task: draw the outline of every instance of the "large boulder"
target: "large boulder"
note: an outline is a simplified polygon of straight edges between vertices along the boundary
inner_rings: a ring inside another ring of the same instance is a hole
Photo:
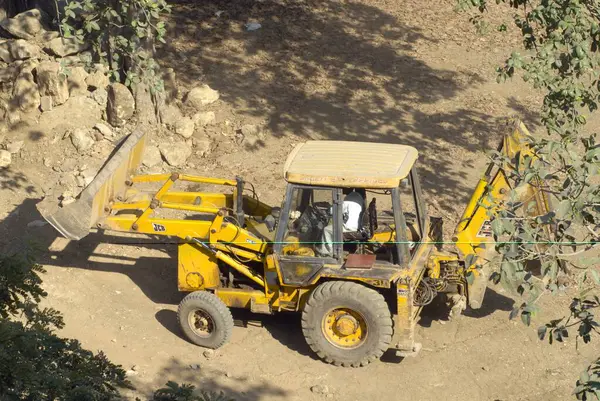
[[[36,110],[40,105],[40,95],[38,86],[34,80],[33,74],[29,72],[21,72],[15,81],[13,89],[12,97],[14,104],[18,104],[19,108],[24,112],[30,112]]]
[[[15,40],[6,40],[0,41],[0,59],[6,63],[10,63],[17,60],[24,60],[32,58],[39,58],[41,54],[41,49],[36,45],[21,39]]]
[[[202,86],[193,88],[186,96],[186,104],[192,107],[197,110],[201,110],[205,106],[213,103],[218,100],[220,95],[218,91],[214,90],[207,85],[202,85]]]
[[[88,92],[86,80],[88,74],[83,67],[79,66],[70,68],[67,79],[68,84],[69,92],[71,96],[78,95],[86,95]]]
[[[162,158],[160,150],[155,146],[149,146],[145,148],[142,164],[148,167],[154,167],[162,162]]]
[[[133,115],[135,111],[135,101],[133,95],[125,85],[118,83],[114,83],[109,86],[108,91],[107,114],[108,122],[115,127],[123,126]]]
[[[0,21],[0,26],[12,35],[21,39],[32,40],[36,35],[42,31],[41,15],[40,11],[36,9],[33,9],[19,14],[12,18]]]
[[[106,89],[110,82],[108,76],[104,72],[100,71],[96,71],[86,76],[86,82],[88,86],[92,89]]]
[[[69,89],[66,74],[62,71],[59,62],[45,61],[39,64],[36,69],[39,88],[41,96],[52,96],[54,106],[60,105],[66,102],[69,97]]]
[[[167,142],[164,142],[158,146],[161,154],[169,165],[175,167],[183,166],[191,155],[192,151],[191,147],[184,142],[178,141],[171,141]]]
[[[54,55],[59,57],[63,57],[79,53],[84,51],[89,48],[89,43],[80,43],[77,39],[73,38],[64,38],[58,37],[51,40],[45,45],[44,50]]]

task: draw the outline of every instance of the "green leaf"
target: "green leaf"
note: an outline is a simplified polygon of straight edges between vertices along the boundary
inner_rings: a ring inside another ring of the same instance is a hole
[[[538,327],[537,334],[538,332],[538,337],[540,340],[544,340],[546,333],[547,329],[546,325],[545,325]]]
[[[478,256],[475,254],[468,254],[465,259],[465,266],[468,268],[472,266],[477,260]]]
[[[590,272],[592,277],[594,281],[597,285],[600,285],[600,274],[597,270],[593,269],[590,269],[589,272]]]
[[[531,320],[531,316],[529,312],[527,312],[523,311],[521,314],[521,318],[524,324],[525,324],[528,326],[530,326]]]

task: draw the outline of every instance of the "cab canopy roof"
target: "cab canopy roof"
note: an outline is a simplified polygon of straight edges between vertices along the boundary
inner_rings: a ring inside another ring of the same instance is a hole
[[[411,146],[381,143],[342,141],[308,141],[297,145],[289,155],[284,167],[284,178],[290,183],[310,185],[341,187],[376,188],[391,188],[398,187],[401,180],[407,177],[418,156],[417,150]]]

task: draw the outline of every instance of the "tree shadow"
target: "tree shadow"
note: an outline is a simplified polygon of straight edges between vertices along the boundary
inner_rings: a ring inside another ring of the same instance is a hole
[[[456,147],[475,152],[495,148],[498,135],[505,133],[504,118],[466,109],[439,111],[438,107],[423,107],[456,97],[460,92],[486,82],[483,77],[466,69],[435,69],[414,55],[421,44],[436,42],[416,26],[409,26],[379,8],[356,2],[341,2],[330,0],[303,0],[297,1],[207,0],[200,6],[195,1],[174,1],[170,23],[173,34],[169,42],[157,49],[161,63],[175,69],[182,86],[189,88],[203,82],[220,91],[222,100],[234,107],[238,115],[264,119],[269,132],[276,137],[295,135],[307,139],[370,141],[413,145],[421,152],[421,171],[427,197],[436,198],[443,209],[452,210],[451,204],[443,198],[450,197],[454,203],[467,200],[472,189],[464,185],[468,170],[477,167],[471,161],[455,170]],[[249,32],[244,25],[250,21],[258,21],[263,27]],[[526,109],[515,100],[509,106],[522,112]]]
[[[257,401],[267,399],[274,397],[285,399],[292,395],[286,390],[264,379],[256,379],[245,376],[233,377],[227,372],[223,370],[211,368],[204,365],[199,367],[199,370],[195,369],[175,358],[173,358],[169,363],[162,367],[156,377],[161,378],[156,381],[148,384],[140,385],[136,385],[137,392],[149,399],[155,390],[164,386],[168,379],[179,384],[190,384],[195,386],[197,391],[218,393],[222,393],[230,399],[242,401]]]

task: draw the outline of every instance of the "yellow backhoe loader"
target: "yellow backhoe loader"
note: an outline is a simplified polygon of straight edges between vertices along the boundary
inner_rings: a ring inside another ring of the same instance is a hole
[[[246,308],[255,313],[300,312],[303,333],[310,348],[324,361],[340,366],[363,366],[377,359],[391,347],[401,356],[414,355],[421,349],[413,333],[422,307],[442,293],[452,302],[452,313],[460,313],[468,304],[472,309],[481,307],[489,276],[488,261],[495,250],[487,205],[490,197],[501,200],[510,188],[504,169],[491,163],[476,187],[452,238],[456,248],[454,252],[441,251],[438,220],[427,216],[416,166],[418,155],[416,148],[404,145],[339,141],[309,141],[298,145],[287,158],[283,173],[288,186],[281,207],[271,207],[260,201],[242,178],[228,179],[207,178],[179,173],[151,175],[135,175],[143,156],[146,137],[142,132],[134,132],[123,141],[91,183],[81,193],[75,202],[62,206],[49,197],[38,206],[45,219],[68,239],[80,240],[93,228],[178,238],[178,290],[188,293],[178,306],[178,317],[183,333],[192,343],[209,348],[220,348],[229,340],[234,324],[229,308]],[[502,139],[498,150],[514,160],[529,151],[524,140],[529,134],[519,122],[513,131]],[[523,201],[532,202],[538,215],[549,209],[548,199],[531,185],[521,195]],[[180,182],[230,188],[213,192],[175,191],[173,185]],[[348,200],[351,196],[365,201],[353,210]],[[356,224],[347,223],[359,211]]]

